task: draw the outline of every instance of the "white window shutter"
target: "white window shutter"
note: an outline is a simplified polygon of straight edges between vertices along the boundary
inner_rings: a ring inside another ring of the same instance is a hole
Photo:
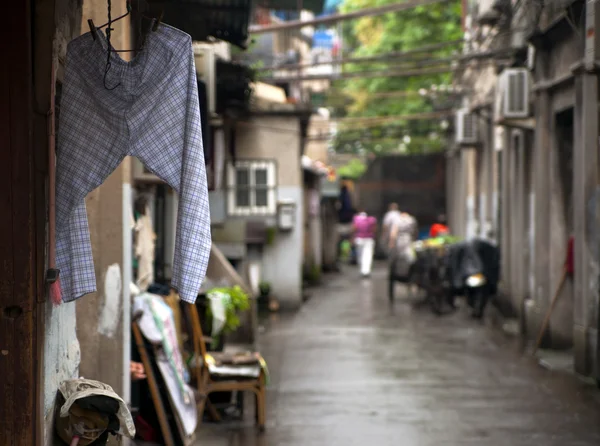
[[[275,163],[271,162],[268,166],[267,171],[268,169],[268,185],[271,189],[272,188],[276,187],[277,182],[276,179],[276,172]]]
[[[235,181],[236,175],[236,169],[233,163],[228,163],[227,168],[227,184],[228,188],[234,188],[236,185],[236,179]]]

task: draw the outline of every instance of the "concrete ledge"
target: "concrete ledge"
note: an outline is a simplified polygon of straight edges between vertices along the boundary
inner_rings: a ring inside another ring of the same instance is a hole
[[[597,338],[598,334],[597,330],[593,328],[589,328],[579,325],[575,325],[573,333],[574,337],[574,351],[575,369],[578,374],[600,378],[600,371],[597,364],[598,360],[597,354],[598,348],[598,342]]]
[[[494,327],[495,328],[502,331],[506,336],[517,338],[523,336],[521,324],[519,319],[503,312],[501,308],[497,303],[495,299],[492,305],[489,306],[489,317]]]
[[[574,325],[574,367],[576,372],[582,375],[589,375],[592,369],[588,352],[588,335],[586,327],[579,325]]]

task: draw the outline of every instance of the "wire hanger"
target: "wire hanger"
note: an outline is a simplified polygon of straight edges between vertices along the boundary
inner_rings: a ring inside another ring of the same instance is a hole
[[[108,22],[98,27],[95,26],[92,19],[88,19],[88,25],[90,29],[90,33],[95,41],[98,37],[98,31],[106,27],[107,55],[107,59],[103,81],[104,87],[108,90],[113,90],[118,87],[121,83],[109,88],[106,83],[107,75],[111,67],[111,53],[128,52],[133,52],[140,51],[144,48],[145,39],[141,38],[141,24],[140,27],[140,46],[137,48],[126,50],[117,50],[113,48],[111,44],[112,24],[123,19],[132,14],[131,0],[126,0],[126,13],[112,20],[111,13],[112,5],[111,0],[107,0],[107,10]],[[162,13],[157,19],[141,14],[141,18],[150,18],[153,22],[150,29],[150,32],[155,32],[161,23]]]

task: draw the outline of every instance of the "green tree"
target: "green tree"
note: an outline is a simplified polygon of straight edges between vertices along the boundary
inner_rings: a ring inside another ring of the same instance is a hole
[[[363,175],[367,168],[367,166],[360,160],[355,158],[351,160],[345,165],[337,169],[337,173],[338,173],[340,177],[349,178],[355,180],[359,179]]]
[[[461,22],[461,3],[455,0],[450,3],[432,4],[394,13],[360,19],[344,24],[344,45],[349,57],[365,57],[395,52],[406,52],[422,46],[457,40],[462,37]],[[394,77],[354,78],[336,81],[332,87],[330,96],[335,104],[332,108],[335,114],[356,117],[393,116],[434,111],[449,106],[448,93],[439,92],[435,95],[419,95],[419,91],[434,86],[450,84],[451,72],[440,74],[430,74],[411,77]],[[425,121],[413,121],[399,120],[373,126],[354,124],[346,126],[342,124],[334,142],[335,149],[339,151],[367,151],[378,153],[393,151],[404,151],[410,153],[438,150],[444,147],[444,130],[440,119]],[[396,66],[400,70],[419,70],[417,60],[432,60],[447,57],[457,52],[458,45],[444,47],[428,52],[409,56],[405,59],[371,63],[364,62],[344,65],[344,72],[372,70],[386,71]],[[347,12],[394,3],[398,0],[344,0],[340,10]],[[340,93],[350,97],[351,101],[344,109],[340,109]],[[405,95],[386,95],[391,92],[413,92]]]

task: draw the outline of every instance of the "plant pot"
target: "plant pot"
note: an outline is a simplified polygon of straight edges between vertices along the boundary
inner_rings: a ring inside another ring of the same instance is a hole
[[[268,307],[270,312],[278,312],[280,307],[279,301],[278,300],[274,298],[270,298],[269,300]]]

